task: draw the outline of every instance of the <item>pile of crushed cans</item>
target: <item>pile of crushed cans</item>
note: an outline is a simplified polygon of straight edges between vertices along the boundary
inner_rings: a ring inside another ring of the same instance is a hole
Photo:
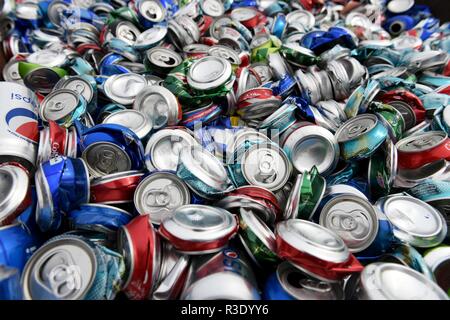
[[[448,299],[450,294],[450,70],[450,25],[435,18],[427,6],[415,4],[413,0],[177,0],[13,0],[1,1],[0,36],[3,81],[0,85],[0,299],[282,299],[286,300],[325,299]]]

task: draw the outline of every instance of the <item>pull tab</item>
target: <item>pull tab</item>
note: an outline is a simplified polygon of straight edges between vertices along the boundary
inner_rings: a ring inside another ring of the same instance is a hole
[[[259,170],[258,175],[257,177],[261,179],[259,180],[266,183],[270,183],[274,181],[276,177],[275,162],[274,164],[275,160],[274,157],[270,154],[266,153],[260,160],[258,164],[258,168]]]
[[[49,283],[53,293],[57,296],[62,298],[66,297],[74,291],[81,289],[81,283],[80,268],[75,265],[68,265],[60,264],[53,267],[49,274]]]
[[[149,189],[144,195],[145,202],[146,206],[153,207],[166,207],[170,202],[171,198],[169,193],[165,191],[156,189]]]
[[[115,172],[118,171],[117,165],[116,161],[117,157],[115,152],[110,150],[103,150],[102,152],[97,155],[97,159],[96,166],[104,169],[111,173],[111,172]]]

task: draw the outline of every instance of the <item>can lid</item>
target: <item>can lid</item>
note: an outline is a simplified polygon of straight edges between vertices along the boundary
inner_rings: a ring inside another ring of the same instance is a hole
[[[362,114],[354,117],[345,122],[338,130],[335,135],[339,143],[344,142],[350,141],[359,138],[360,136],[369,132],[377,125],[378,119],[376,115],[372,114]]]
[[[204,0],[200,2],[200,6],[204,14],[205,14],[212,17],[219,17],[223,15],[225,11],[224,6],[222,2],[218,0]]]
[[[156,47],[151,49],[146,52],[146,56],[150,63],[160,68],[167,69],[171,69],[179,65],[183,60],[179,54],[173,50],[167,48],[161,47]]]
[[[162,2],[153,0],[142,0],[138,2],[138,6],[139,12],[145,19],[150,21],[153,22],[160,22],[165,19],[166,15],[166,10],[164,7]]]
[[[249,20],[252,19],[257,16],[258,12],[257,10],[251,7],[239,7],[237,8],[232,10],[230,15],[232,19],[236,20],[240,22],[244,21],[244,22]]]
[[[417,247],[428,247],[435,246],[442,242],[447,232],[447,226],[444,217],[435,209],[423,201],[410,196],[397,195],[393,195],[386,198],[380,199],[377,203],[378,206],[388,219],[394,225],[394,235],[399,239]]]
[[[19,206],[21,205],[29,191],[29,177],[26,171],[19,166],[11,165],[2,165],[0,168],[0,223],[14,213]]]
[[[226,170],[222,162],[211,153],[199,145],[197,143],[196,145],[186,146],[181,149],[179,157],[180,161],[189,172],[204,183],[216,190],[223,192],[227,190],[231,183]]]
[[[300,172],[310,171],[314,164],[322,175],[326,175],[330,173],[336,168],[339,158],[340,153],[338,144],[335,137],[330,131],[322,127],[315,125],[308,125],[299,128],[289,135],[283,144],[283,148],[289,156],[295,168]],[[310,150],[316,150],[313,152]]]
[[[344,296],[343,290],[340,284],[336,284],[312,278],[292,265],[292,264],[286,261],[278,265],[276,272],[277,279],[285,291],[297,300],[343,300]]]
[[[322,260],[337,263],[346,262],[349,258],[350,252],[342,239],[334,232],[318,224],[304,220],[296,219],[290,219],[279,223],[276,225],[276,233],[277,237],[280,237],[291,246],[296,249]]]
[[[127,105],[133,104],[136,97],[141,90],[148,84],[144,76],[132,73],[125,73],[127,74],[114,75],[108,78],[103,85],[103,89],[106,95],[112,100],[120,104]]]
[[[138,110],[130,109],[125,110],[120,110],[116,112],[112,113],[104,119],[102,123],[109,124],[107,123],[121,125],[130,129],[137,135],[140,140],[147,136],[150,132],[152,128],[152,122],[150,118],[144,113]]]
[[[231,65],[229,61],[223,58],[215,56],[207,56],[195,61],[191,66],[188,72],[187,77],[187,81],[190,86],[195,89],[202,90],[207,90],[216,88],[224,84],[230,78],[232,73],[232,69]]]
[[[49,68],[54,67],[58,67],[64,65],[68,61],[67,57],[63,52],[54,50],[47,49],[43,49],[35,52],[31,54],[27,57],[27,61],[31,63],[38,64]]]
[[[229,47],[221,45],[213,45],[215,46],[211,46],[208,50],[208,54],[212,56],[216,56],[227,60],[233,65],[239,65],[241,64],[241,60],[237,52],[232,49]]]
[[[396,148],[401,152],[420,152],[432,149],[440,145],[444,141],[448,138],[447,134],[442,131],[429,131],[427,132],[421,133],[402,139],[396,144]]]
[[[395,13],[402,13],[407,11],[413,7],[415,3],[415,1],[413,0],[392,0],[387,4],[387,8],[390,12]]]
[[[186,146],[192,146],[197,144],[196,140],[186,131],[179,129],[170,129],[163,129],[151,135],[145,149],[146,159],[146,164],[148,169],[154,167],[159,170],[168,170],[175,171],[178,166],[181,149]]]
[[[143,32],[138,35],[134,44],[134,46],[138,49],[147,49],[159,43],[164,39],[167,34],[167,27],[165,26],[156,25],[149,29]]]
[[[60,120],[69,115],[78,107],[80,103],[80,99],[78,95],[75,91],[67,89],[58,89],[48,94],[42,102],[39,111],[41,118],[45,121],[55,121]]]
[[[115,144],[107,142],[98,142],[91,144],[83,151],[82,156],[86,163],[91,175],[96,177],[118,172],[131,170],[131,160],[128,154],[122,149]]]
[[[160,224],[163,217],[173,210],[179,207],[190,203],[190,193],[188,188],[184,182],[173,173],[165,172],[157,172],[151,174],[142,180],[138,185],[134,194],[134,203],[137,211],[141,214],[150,214],[150,221],[154,224]]]
[[[57,85],[58,88],[67,89],[72,90],[83,96],[88,103],[91,101],[94,95],[94,89],[90,83],[84,78],[80,76],[72,76],[70,77],[65,77],[60,80]]]
[[[161,86],[154,85],[152,86],[147,86],[137,94],[133,105],[133,109],[139,110],[148,116],[152,123],[152,127],[156,130],[168,125],[174,125],[178,122],[179,107],[178,100],[172,92]]]
[[[228,238],[237,231],[237,221],[231,213],[223,209],[215,207],[203,205],[184,205],[172,211],[162,220],[161,225],[168,234],[169,237],[175,237],[175,241],[171,241],[176,248],[182,251],[189,251],[189,247],[181,247],[176,243],[178,239],[190,242],[209,242],[222,239],[226,237]]]
[[[333,198],[325,204],[320,214],[319,224],[337,233],[345,242],[350,252],[360,252],[369,247],[376,237],[378,230],[378,219],[375,210],[369,202],[360,197],[346,194],[342,194]]]
[[[391,263],[377,263],[368,264],[361,273],[361,285],[365,293],[369,299],[374,300],[386,299],[389,300],[449,300],[447,294],[435,283],[422,274],[412,268],[397,264]],[[405,290],[399,290],[400,287]]]
[[[115,37],[123,41],[129,45],[134,45],[136,41],[141,33],[140,31],[132,22],[123,20],[116,20],[111,26],[115,35]]]
[[[263,143],[259,144],[256,144],[249,148],[244,154],[241,160],[241,167],[242,173],[247,182],[253,185],[264,187],[272,191],[275,191],[283,187],[290,177],[292,170],[291,164],[283,150],[273,143]]]
[[[91,245],[79,237],[66,235],[49,241],[38,249],[33,255],[27,263],[22,274],[22,281],[25,299],[42,300],[72,300],[83,299],[93,284],[96,276],[98,266],[95,252]]]
[[[306,29],[307,30],[312,30],[315,24],[315,19],[314,15],[310,12],[306,10],[299,9],[291,12],[286,16],[286,20],[288,24],[299,23],[301,23]]]

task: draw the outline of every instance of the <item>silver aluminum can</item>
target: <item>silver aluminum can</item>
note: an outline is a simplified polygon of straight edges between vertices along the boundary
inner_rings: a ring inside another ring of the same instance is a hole
[[[148,170],[154,170],[152,169],[176,171],[179,163],[180,152],[184,147],[198,145],[198,143],[191,134],[184,130],[180,129],[165,128],[153,134],[150,138],[145,149],[145,162]]]
[[[164,87],[156,85],[150,85],[152,86],[147,86],[137,94],[133,104],[133,109],[138,110],[146,114],[152,123],[153,129],[157,130],[167,126],[172,126],[177,124],[181,119],[182,114],[180,105],[177,99],[173,93]]]
[[[327,175],[333,172],[337,165],[340,153],[339,146],[336,139],[331,132],[326,129],[316,125],[309,125],[298,128],[287,137],[283,142],[282,146],[297,171],[302,172],[309,171],[315,165],[322,175]]]
[[[187,77],[187,81],[190,87],[201,91],[205,91],[213,89],[218,87],[226,83],[230,78],[232,74],[232,67],[230,63],[227,59],[217,56],[206,56],[194,62],[191,66],[188,72]]]
[[[151,223],[159,225],[164,216],[168,214],[173,210],[179,207],[190,203],[190,192],[186,184],[174,174],[169,172],[156,172],[150,174],[142,180],[141,180],[136,189],[134,195],[134,204],[139,214],[149,214]]]
[[[240,170],[244,178],[249,184],[266,188],[271,191],[275,191],[282,188],[290,178],[292,171],[292,166],[284,151],[276,145],[272,143],[263,143],[259,144],[256,144],[251,147],[245,152],[240,160]]]
[[[204,198],[213,199],[226,193],[233,190],[233,185],[222,162],[211,153],[205,149],[198,145],[194,146],[187,146],[182,149],[179,156],[180,162],[177,169],[177,175],[186,182],[193,191]]]
[[[0,82],[0,100],[2,104],[2,108],[0,108],[0,139],[1,143],[0,154],[0,163],[13,161],[18,162],[24,166],[30,171],[32,171],[36,162],[38,136],[39,138],[36,97],[33,92],[24,86],[10,82]]]
[[[341,194],[328,201],[321,211],[319,220],[319,224],[337,233],[344,241],[351,252],[360,252],[369,247],[376,237],[378,230],[378,218],[376,213],[370,202],[360,197],[346,194]]]
[[[139,92],[147,86],[147,81],[144,76],[132,73],[125,73],[127,74],[114,75],[109,77],[103,85],[103,90],[106,96],[114,102],[124,105],[131,105],[134,101]]]
[[[441,243],[445,238],[447,231],[447,225],[445,219],[440,212],[425,202],[411,196],[402,194],[396,194],[381,198],[375,204],[386,216],[392,224],[394,228],[394,236],[398,239],[407,243],[415,247],[433,247]]]
[[[248,262],[243,254],[230,246],[215,254],[201,257],[196,257],[192,262],[187,278],[186,284],[180,297],[185,300],[259,300],[260,296],[254,274]]]
[[[217,252],[226,246],[229,240],[237,233],[238,225],[236,217],[226,210],[215,207],[203,205],[184,205],[172,211],[164,217],[158,230],[160,235],[171,242],[174,247],[180,252],[191,255],[199,255]]]
[[[111,114],[104,119],[102,123],[109,124],[116,124],[121,125],[130,129],[136,134],[139,139],[143,140],[149,135],[152,128],[152,122],[150,118],[144,113],[138,110],[130,109],[120,110]]]
[[[93,287],[99,269],[95,249],[80,237],[72,236],[67,236],[66,238],[58,239],[53,239],[45,244],[36,251],[27,263],[22,275],[22,282],[24,297],[27,300],[80,300],[85,298]]]
[[[449,299],[445,292],[434,282],[426,277],[422,274],[408,267],[402,265],[391,263],[372,263],[365,267],[361,273],[354,297],[360,300],[447,300]],[[398,290],[402,288],[405,290]]]

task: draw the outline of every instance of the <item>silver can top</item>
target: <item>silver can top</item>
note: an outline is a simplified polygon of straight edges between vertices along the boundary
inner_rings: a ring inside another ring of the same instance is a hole
[[[318,170],[322,175],[326,175],[330,173],[335,169],[338,162],[340,153],[338,144],[336,139],[330,131],[319,126],[311,125],[299,128],[289,135],[283,144],[283,148],[289,156],[295,168],[300,172],[310,171],[313,166],[316,166]]]
[[[126,152],[113,143],[105,142],[98,142],[90,145],[83,151],[82,156],[86,163],[90,174],[94,177],[98,177],[122,171],[127,171],[131,169],[131,160]]]
[[[442,131],[429,131],[404,138],[397,142],[396,147],[400,152],[420,152],[428,150],[433,148],[441,144],[448,137],[446,133]]]
[[[0,167],[0,226],[2,221],[8,218],[10,214],[14,213],[24,200],[29,190],[29,177],[26,171],[20,167],[12,165],[4,165]]]
[[[237,52],[232,49],[229,47],[221,45],[213,45],[215,46],[211,46],[208,50],[208,54],[212,56],[216,56],[227,60],[233,65],[239,65],[241,64],[241,60]]]
[[[292,170],[291,164],[283,150],[273,143],[264,143],[254,145],[247,150],[241,160],[241,170],[244,177],[250,184],[266,188],[271,191],[275,191],[283,187],[290,177]]]
[[[315,18],[313,14],[306,10],[302,10],[301,9],[293,11],[286,15],[286,20],[288,24],[294,24],[299,23],[303,25],[307,30],[311,30],[314,27],[315,23]]]
[[[165,19],[166,15],[166,9],[165,9],[160,1],[150,0],[142,0],[140,1],[139,2],[139,12],[145,19],[150,21],[153,22],[160,22]]]
[[[184,147],[198,144],[196,140],[186,131],[178,129],[162,129],[151,136],[145,148],[146,160],[146,165],[149,170],[153,167],[159,170],[168,170],[175,171],[178,167],[180,152]]]
[[[378,121],[377,116],[372,114],[362,114],[354,117],[345,122],[339,129],[336,133],[335,136],[338,142],[343,142],[350,141],[356,139],[370,131],[377,125]]]
[[[415,2],[414,0],[392,0],[387,4],[387,8],[390,12],[399,14],[407,11],[413,7]]]
[[[296,219],[290,219],[279,223],[276,225],[276,235],[280,237],[291,246],[299,250],[319,259],[336,263],[341,263],[347,261],[349,258],[350,252],[342,239],[334,232],[318,224],[304,220]]]
[[[109,77],[105,82],[103,86],[104,93],[108,97],[113,101],[125,105],[131,105],[134,101],[139,92],[142,91],[147,84],[146,78],[144,76],[132,73],[125,73],[127,74],[114,75]]]
[[[42,50],[40,50],[35,52],[31,54],[27,57],[27,61],[31,63],[37,64],[48,67],[59,67],[65,64],[68,60],[66,55],[62,52],[54,50],[46,49]]]
[[[230,62],[224,58],[215,56],[207,56],[195,61],[191,66],[188,72],[187,77],[187,81],[190,86],[195,89],[202,90],[207,90],[216,88],[222,85],[231,77],[232,73],[232,68]]]
[[[350,195],[343,194],[335,197],[326,203],[320,214],[319,224],[337,233],[344,241],[348,247],[350,252],[360,252],[369,247],[376,237],[378,230],[378,220],[376,212],[370,203],[362,198]]]
[[[165,230],[177,238],[180,239],[192,242],[201,242],[218,240],[230,234],[237,226],[237,221],[231,213],[223,209],[215,207],[203,205],[185,205],[177,208],[164,217],[161,223]]]
[[[151,121],[154,129],[156,130],[168,125],[175,125],[178,121],[180,108],[176,97],[172,92],[161,86],[153,85],[146,87],[138,93],[134,102],[133,108],[146,114]]]
[[[205,14],[212,17],[219,17],[223,15],[225,11],[223,3],[219,0],[204,0],[200,2],[200,6],[204,14]]]
[[[137,135],[140,140],[147,136],[150,132],[152,128],[152,122],[150,118],[144,113],[138,110],[130,109],[126,109],[124,110],[120,110],[116,112],[112,113],[103,120],[103,123],[108,124],[116,124],[121,125],[130,129]]]
[[[444,218],[441,213],[425,202],[411,196],[403,195],[392,195],[381,199],[379,199],[376,204],[394,226],[394,235],[399,239],[413,246],[420,247],[432,247],[441,243],[445,237],[447,230],[447,225]]]
[[[173,173],[163,172],[158,172],[149,175],[140,182],[135,191],[134,196],[134,203],[137,211],[141,214],[149,214],[151,223],[159,225],[163,217],[173,210],[183,205],[186,205],[190,203],[190,193],[188,188],[184,182]]]
[[[362,288],[361,298],[371,300],[449,300],[447,294],[435,283],[422,274],[409,267],[392,263],[372,263],[365,267],[361,274],[361,280],[360,284]]]
[[[216,190],[225,192],[230,187],[231,183],[226,170],[221,161],[212,154],[198,144],[190,146],[187,146],[182,149],[179,157],[180,161],[190,173],[205,184]]]
[[[158,67],[165,69],[171,69],[179,65],[183,60],[179,54],[173,50],[167,48],[161,47],[157,47],[147,50],[146,55],[149,62]]]
[[[143,48],[158,44],[159,43],[164,39],[167,34],[167,27],[163,26],[159,26],[157,25],[143,32],[138,35],[135,42],[134,41],[134,46],[137,48]]]
[[[141,33],[139,29],[131,22],[127,21],[119,21],[115,27],[115,37],[121,40],[130,45],[136,44],[135,43]]]
[[[24,296],[26,300],[81,300],[90,289],[96,276],[97,270],[97,261],[93,248],[80,238],[69,236],[62,238],[49,241],[38,249],[29,260],[26,265],[22,275],[22,281]]]
[[[67,89],[59,89],[52,92],[48,95],[45,98],[42,102],[39,111],[41,118],[45,121],[56,121],[62,119],[73,112],[79,105],[80,101],[78,94],[75,91]]]
[[[297,300],[343,300],[344,296],[342,285],[319,280],[311,277],[302,272],[297,268],[290,264],[290,263],[286,261],[278,265],[276,272],[277,279],[286,292]]]
[[[58,82],[56,86],[57,88],[68,89],[76,92],[84,97],[87,102],[91,101],[94,95],[94,90],[91,84],[85,79],[79,76],[72,76],[70,77],[65,77],[60,80],[60,82]]]

